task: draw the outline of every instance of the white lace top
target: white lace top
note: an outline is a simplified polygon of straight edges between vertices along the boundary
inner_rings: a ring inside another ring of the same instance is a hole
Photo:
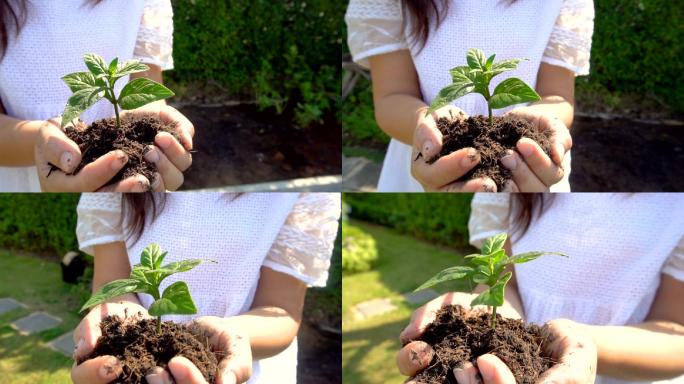
[[[140,240],[135,243],[127,241],[129,261],[131,265],[139,263],[140,253],[145,246],[156,242],[168,253],[165,262],[196,258],[216,260],[218,264],[204,263],[189,272],[172,276],[163,282],[162,288],[180,279],[187,282],[198,307],[198,315],[234,316],[249,310],[256,290],[262,266],[296,277],[311,286],[325,286],[341,209],[340,195],[333,193],[300,194],[294,193],[256,193],[242,195],[234,199],[223,194],[211,193],[168,194],[165,206],[159,217],[146,228]],[[94,245],[126,240],[121,222],[122,203],[120,194],[91,193],[82,195],[78,208],[77,236],[82,251],[92,254]],[[297,344],[296,340],[286,350],[277,356],[254,363],[254,374],[249,383],[296,383]],[[164,319],[184,322],[194,316],[174,316]],[[146,295],[139,295],[142,304],[148,308],[152,300]]]
[[[424,100],[429,104],[440,90],[451,82],[449,69],[459,65],[465,65],[465,53],[470,48],[480,48],[488,55],[496,53],[497,60],[512,58],[526,58],[530,60],[520,64],[518,69],[507,76],[502,75],[494,79],[492,88],[507,77],[516,76],[535,88],[538,69],[542,62],[570,69],[578,75],[589,74],[589,60],[593,27],[594,9],[592,0],[519,0],[512,4],[498,0],[454,0],[449,2],[449,10],[438,30],[432,31],[428,40],[422,50],[411,42],[402,9],[400,0],[351,0],[345,17],[348,28],[348,45],[355,61],[368,67],[368,57],[404,49],[410,50],[417,71]],[[385,159],[378,187],[379,191],[422,191],[422,187],[410,174],[411,147],[392,139]],[[486,101],[479,95],[468,95],[453,103],[470,115],[487,114]],[[564,165],[566,172],[565,179],[551,188],[555,191],[569,191],[570,155]],[[514,107],[494,111],[499,116]]]
[[[649,312],[663,273],[684,282],[684,194],[633,194],[586,193],[582,194],[555,194],[541,218],[535,220],[522,238],[513,237],[513,253],[539,250],[565,252],[570,258],[545,256],[529,263],[514,266],[527,321],[541,323],[558,318],[568,318],[582,323],[602,325],[623,325],[643,322]],[[509,232],[508,214],[510,205],[508,194],[475,194],[469,223],[470,243],[479,248],[484,239],[496,233]],[[624,382],[600,376],[596,383],[622,383]]]
[[[87,5],[85,0],[34,0],[29,3],[27,22],[18,36],[12,36],[4,58],[0,63],[0,98],[9,116],[25,120],[44,120],[60,115],[71,93],[61,79],[65,74],[86,70],[82,57],[84,53],[94,52],[104,57],[107,62],[116,57],[122,60],[137,58],[148,64],[155,64],[166,70],[173,67],[172,53],[173,13],[170,0],[127,1],[124,5],[116,1],[104,1],[96,6]],[[40,190],[35,167],[0,167],[0,192],[23,192]],[[113,108],[103,99],[82,115],[82,119],[87,122],[114,115]],[[126,84],[127,77],[117,83],[117,92]]]

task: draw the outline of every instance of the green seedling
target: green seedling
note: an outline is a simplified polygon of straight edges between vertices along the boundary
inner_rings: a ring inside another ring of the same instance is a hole
[[[103,58],[93,53],[84,54],[84,60],[89,72],[78,72],[65,75],[62,79],[73,93],[69,99],[62,115],[62,128],[72,121],[101,99],[105,98],[113,104],[116,118],[116,127],[120,128],[119,106],[122,110],[130,110],[138,108],[152,102],[174,96],[173,92],[164,86],[152,80],[145,78],[136,78],[125,85],[118,96],[115,95],[114,86],[117,80],[127,75],[148,71],[149,67],[137,60],[128,60],[120,64],[116,57],[107,65]]]
[[[197,310],[186,283],[181,281],[176,282],[170,285],[160,294],[159,288],[162,281],[166,278],[176,273],[189,271],[201,263],[201,259],[191,259],[170,263],[163,266],[161,265],[167,253],[162,251],[159,245],[151,244],[142,251],[140,263],[132,268],[130,278],[112,281],[106,284],[87,301],[80,310],[81,312],[119,296],[131,293],[145,293],[150,295],[155,299],[148,311],[150,315],[157,317],[157,332],[161,334],[161,316],[171,314],[195,314]]]
[[[414,291],[419,291],[447,281],[466,281],[472,291],[477,284],[482,284],[489,287],[472,300],[470,306],[483,305],[490,307],[492,312],[491,323],[492,328],[496,328],[496,318],[497,308],[504,304],[504,288],[512,276],[512,271],[505,272],[506,266],[529,262],[543,255],[552,255],[567,256],[563,253],[538,251],[527,252],[512,256],[507,256],[504,247],[507,237],[505,232],[486,239],[482,247],[481,254],[472,254],[464,257],[472,262],[470,266],[455,266],[443,270],[431,278]]]
[[[452,84],[442,89],[427,110],[427,115],[448,104],[470,93],[480,93],[488,103],[489,123],[493,125],[492,109],[499,109],[521,103],[539,101],[540,97],[535,90],[518,78],[510,78],[503,81],[490,93],[489,86],[492,78],[502,73],[516,69],[519,62],[527,59],[508,59],[494,64],[495,53],[487,59],[481,50],[472,48],[467,51],[467,66],[459,66],[450,70],[452,78]]]

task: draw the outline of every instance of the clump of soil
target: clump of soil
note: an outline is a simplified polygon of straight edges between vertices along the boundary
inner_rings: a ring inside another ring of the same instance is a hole
[[[477,357],[489,353],[496,355],[509,367],[519,384],[531,384],[536,382],[537,378],[554,364],[554,360],[542,355],[542,345],[541,327],[533,324],[527,325],[520,320],[508,319],[497,315],[497,324],[495,330],[490,327],[491,314],[484,312],[467,312],[463,307],[456,305],[442,307],[437,313],[435,321],[431,323],[419,339],[431,345],[435,352],[429,367],[414,377],[417,382],[429,384],[441,384],[445,383],[456,384],[453,369],[461,366],[468,361],[476,363]]]
[[[145,374],[152,368],[156,366],[166,369],[168,363],[174,356],[181,355],[190,360],[200,371],[208,383],[214,383],[218,366],[217,356],[209,348],[206,336],[193,333],[185,326],[170,322],[163,322],[161,335],[157,333],[157,324],[156,319],[141,319],[137,316],[127,318],[123,320],[117,316],[108,316],[102,320],[101,325],[102,335],[98,340],[93,352],[79,360],[79,364],[86,360],[105,355],[115,356],[122,364],[123,372],[114,383],[127,384],[146,384]]]
[[[551,131],[541,131],[526,120],[510,117],[493,117],[493,127],[489,123],[488,118],[484,116],[472,116],[465,119],[459,118],[450,119],[443,117],[438,119],[436,123],[443,136],[443,143],[441,153],[426,161],[431,164],[441,157],[463,148],[471,147],[479,152],[481,160],[473,169],[456,181],[464,181],[476,178],[485,177],[491,178],[496,185],[498,191],[502,191],[506,183],[512,177],[511,172],[500,163],[500,159],[504,156],[507,150],[516,150],[516,144],[523,136],[536,141],[549,156],[551,145],[550,139]]]
[[[143,157],[149,145],[153,145],[155,136],[160,132],[168,132],[178,139],[175,123],[169,124],[163,122],[156,116],[151,114],[121,116],[121,129],[116,128],[116,118],[105,119],[96,121],[87,127],[81,122],[75,127],[70,126],[65,129],[66,136],[78,145],[82,154],[82,160],[73,173],[78,173],[84,166],[111,151],[119,149],[126,153],[128,157],[128,162],[115,177],[110,180],[109,185],[138,174],[144,175],[151,183],[156,171],[154,164],[145,161]]]

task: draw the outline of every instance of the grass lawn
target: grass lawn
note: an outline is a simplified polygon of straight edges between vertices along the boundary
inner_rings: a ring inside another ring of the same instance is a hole
[[[16,310],[0,316],[0,368],[3,383],[20,384],[52,384],[71,383],[70,374],[72,360],[46,346],[47,342],[75,328],[80,320],[77,311],[85,294],[79,286],[66,284],[61,281],[61,271],[58,263],[31,257],[17,255],[8,251],[0,250],[0,269],[2,276],[0,280],[0,297],[11,297],[27,305],[29,308]],[[62,319],[62,323],[59,327],[31,336],[22,336],[9,326],[11,322],[34,311],[45,311]]]
[[[401,346],[398,337],[400,332],[407,324],[412,312],[416,307],[408,304],[401,295],[410,292],[440,270],[463,262],[461,256],[472,253],[472,249],[454,249],[436,246],[396,233],[389,229],[371,224],[355,221],[350,224],[360,227],[374,238],[378,248],[379,260],[374,270],[368,272],[345,276],[342,283],[343,301],[343,381],[354,383],[402,383],[405,378],[398,373],[395,364],[395,355]],[[390,298],[398,308],[394,311],[381,316],[358,321],[354,319],[351,307],[356,304],[374,298]]]

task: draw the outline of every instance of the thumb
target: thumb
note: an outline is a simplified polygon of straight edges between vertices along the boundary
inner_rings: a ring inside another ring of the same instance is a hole
[[[74,364],[71,373],[71,377],[74,384],[105,384],[114,381],[123,371],[120,362],[114,356],[100,356],[92,359],[87,360],[79,365]]]
[[[66,173],[72,173],[81,160],[81,152],[76,143],[69,139],[59,125],[58,120],[53,119],[47,121],[41,126],[38,143],[36,149],[37,160],[40,159],[41,163],[49,163],[57,167]],[[40,166],[45,164],[36,164]]]
[[[477,360],[477,366],[483,380],[484,384],[516,384],[516,380],[508,366],[496,356],[489,354],[481,355]]]

